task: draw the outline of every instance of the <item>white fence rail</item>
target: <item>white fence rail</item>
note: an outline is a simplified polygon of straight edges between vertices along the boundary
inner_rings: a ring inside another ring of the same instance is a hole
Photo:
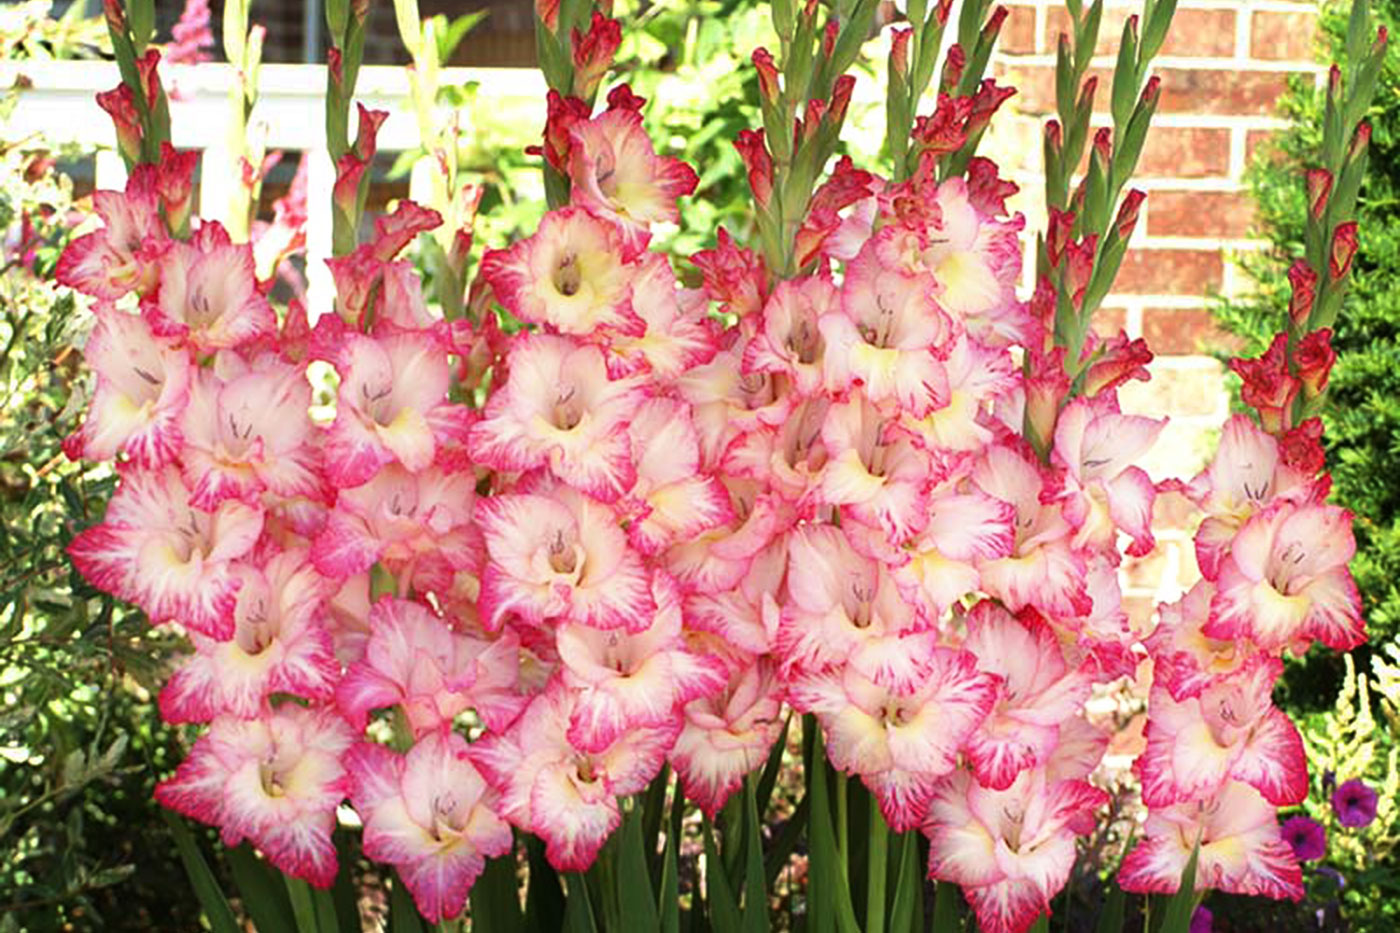
[[[110,118],[96,104],[95,93],[115,87],[119,80],[115,64],[107,62],[0,62],[0,86],[21,88],[16,107],[0,128],[0,137],[13,141],[33,136],[59,143],[76,143],[94,151],[96,186],[119,189],[126,177],[122,161],[114,151],[115,135]],[[259,98],[252,122],[262,124],[267,149],[308,153],[308,200],[307,259],[309,312],[314,316],[330,309],[334,290],[324,263],[331,250],[331,194],[335,173],[325,146],[324,125],[325,68],[318,65],[264,65],[260,71]],[[170,95],[173,144],[202,152],[200,191],[201,215],[222,220],[236,176],[226,136],[229,93],[235,76],[228,65],[164,66],[161,76]],[[480,84],[479,100],[491,108],[491,122],[543,127],[546,86],[536,69],[455,69],[442,71],[441,85]],[[419,147],[405,68],[369,65],[360,70],[356,100],[390,113],[377,138],[380,151],[399,152]],[[474,123],[470,110],[457,115],[466,133]],[[431,163],[424,159],[420,169],[432,172]]]

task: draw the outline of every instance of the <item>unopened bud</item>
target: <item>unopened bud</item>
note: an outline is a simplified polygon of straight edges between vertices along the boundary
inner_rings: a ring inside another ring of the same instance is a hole
[[[752,53],[752,61],[758,73],[759,79],[760,93],[766,102],[775,104],[780,94],[778,69],[770,52],[763,47],[759,47]]]
[[[1311,168],[1306,171],[1305,180],[1309,210],[1312,217],[1316,219],[1321,217],[1326,208],[1333,184],[1333,175],[1324,168]]]
[[[1339,280],[1347,275],[1358,247],[1358,224],[1354,221],[1348,221],[1337,226],[1334,232],[1330,258],[1330,272],[1332,280]]]

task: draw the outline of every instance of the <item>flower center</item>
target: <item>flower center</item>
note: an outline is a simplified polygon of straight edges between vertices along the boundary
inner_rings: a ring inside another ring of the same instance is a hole
[[[570,253],[565,255],[559,262],[555,269],[552,280],[557,291],[567,297],[572,297],[579,291],[581,284],[581,272],[575,254]]]

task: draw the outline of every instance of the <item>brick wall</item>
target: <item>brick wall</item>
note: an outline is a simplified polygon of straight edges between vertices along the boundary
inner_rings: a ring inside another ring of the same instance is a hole
[[[1162,80],[1161,102],[1133,184],[1149,194],[1114,294],[1105,302],[1104,325],[1147,338],[1157,356],[1152,384],[1132,384],[1121,394],[1125,409],[1172,416],[1172,424],[1154,449],[1148,468],[1155,478],[1193,475],[1213,448],[1216,430],[1228,414],[1224,375],[1210,352],[1228,347],[1228,339],[1211,324],[1208,293],[1235,294],[1245,286],[1232,258],[1262,244],[1251,236],[1254,216],[1242,178],[1250,152],[1282,122],[1275,114],[1276,101],[1291,75],[1314,79],[1315,5],[1274,0],[1182,0],[1154,71]],[[1068,20],[1058,0],[1013,3],[994,66],[999,80],[1019,87],[988,144],[1023,189],[1017,207],[1027,213],[1029,230],[1043,229],[1041,143],[1043,124],[1054,112],[1053,70],[1055,45]],[[1136,615],[1144,614],[1155,597],[1172,596],[1198,578],[1181,501],[1163,496],[1158,507],[1159,549],[1153,556],[1124,567],[1125,592]],[[1142,4],[1107,0],[1093,74],[1100,74],[1096,125],[1107,125],[1111,71],[1124,21]],[[1027,270],[1035,264],[1027,243]]]

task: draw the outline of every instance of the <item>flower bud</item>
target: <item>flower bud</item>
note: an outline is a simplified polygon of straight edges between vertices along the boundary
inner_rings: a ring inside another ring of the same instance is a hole
[[[607,18],[595,10],[587,34],[582,34],[575,28],[570,35],[574,68],[573,95],[585,101],[592,100],[607,71],[611,68],[616,53],[621,43],[621,27],[618,21]]]
[[[1358,226],[1356,221],[1349,221],[1338,225],[1334,231],[1329,264],[1331,279],[1335,281],[1344,278],[1348,273],[1358,247]]]
[[[988,19],[981,32],[982,39],[987,42],[994,42],[998,36],[1004,22],[1009,14],[1009,10],[1003,6],[998,6]]]
[[[839,125],[845,118],[855,84],[855,76],[848,74],[843,74],[835,80],[831,97],[828,117],[833,125]]]
[[[1138,189],[1132,189],[1125,197],[1114,224],[1115,230],[1120,240],[1125,241],[1130,239],[1139,217],[1140,209],[1146,197],[1146,193]]]
[[[1048,263],[1051,268],[1057,268],[1071,238],[1071,234],[1076,218],[1074,213],[1050,207],[1049,212],[1049,221],[1047,227],[1045,243]]]
[[[1092,352],[1096,353],[1097,358],[1086,373],[1084,383],[1084,395],[1092,397],[1114,389],[1131,379],[1146,381],[1151,377],[1147,367],[1154,357],[1145,340],[1139,338],[1131,340],[1120,330],[1118,335],[1108,338],[1091,338]]]
[[[966,62],[966,55],[959,44],[955,43],[947,50],[940,82],[940,93],[951,93],[960,81]]]
[[[836,19],[832,18],[827,20],[823,31],[822,42],[822,54],[829,59],[833,56],[836,44],[839,37],[839,27]]]
[[[1300,258],[1293,263],[1288,272],[1288,277],[1291,288],[1289,311],[1290,318],[1297,329],[1305,327],[1314,305],[1318,275],[1305,260]]]
[[[1323,168],[1309,168],[1305,174],[1306,188],[1310,214],[1315,219],[1320,218],[1325,211],[1332,188],[1334,180],[1332,173]]]
[[[1310,476],[1315,475],[1325,467],[1325,454],[1320,442],[1323,432],[1323,426],[1320,418],[1313,417],[1290,429],[1283,434],[1279,441],[1280,453],[1285,464],[1301,471]]]
[[[1291,407],[1302,384],[1289,372],[1286,355],[1287,337],[1281,333],[1276,335],[1269,349],[1258,359],[1235,358],[1230,361],[1230,367],[1242,380],[1241,399],[1259,412],[1261,425],[1269,434],[1280,435],[1290,427]]]
[[[752,53],[752,60],[755,67],[758,72],[760,93],[766,103],[772,104],[776,103],[780,94],[779,78],[778,71],[771,53],[763,47],[759,47]]]
[[[907,79],[909,71],[909,46],[912,35],[912,29],[906,28],[895,28],[892,32],[891,40],[890,67],[891,73],[903,79]]]
[[[1322,394],[1327,385],[1331,369],[1336,360],[1336,354],[1330,343],[1332,332],[1329,328],[1323,328],[1306,335],[1297,345],[1294,352],[1294,362],[1305,393],[1305,398],[1314,398]]]
[[[111,117],[116,129],[118,149],[126,160],[132,164],[140,161],[144,133],[134,101],[134,96],[129,86],[124,83],[109,91],[98,93],[96,97],[98,105]]]
[[[194,150],[178,151],[168,142],[162,142],[160,161],[157,166],[157,190],[169,227],[173,230],[184,229],[190,214],[194,172],[199,162],[199,153]]]
[[[1369,147],[1372,131],[1371,124],[1363,120],[1357,127],[1348,152],[1348,159],[1354,161],[1366,152]]]
[[[1153,75],[1146,83],[1140,96],[1140,106],[1148,108],[1155,108],[1160,100],[1161,88],[1161,80],[1159,76]]]
[[[774,168],[771,156],[767,149],[763,130],[741,130],[735,142],[735,146],[746,167],[751,190],[760,209],[766,209],[771,201],[774,181]]]

